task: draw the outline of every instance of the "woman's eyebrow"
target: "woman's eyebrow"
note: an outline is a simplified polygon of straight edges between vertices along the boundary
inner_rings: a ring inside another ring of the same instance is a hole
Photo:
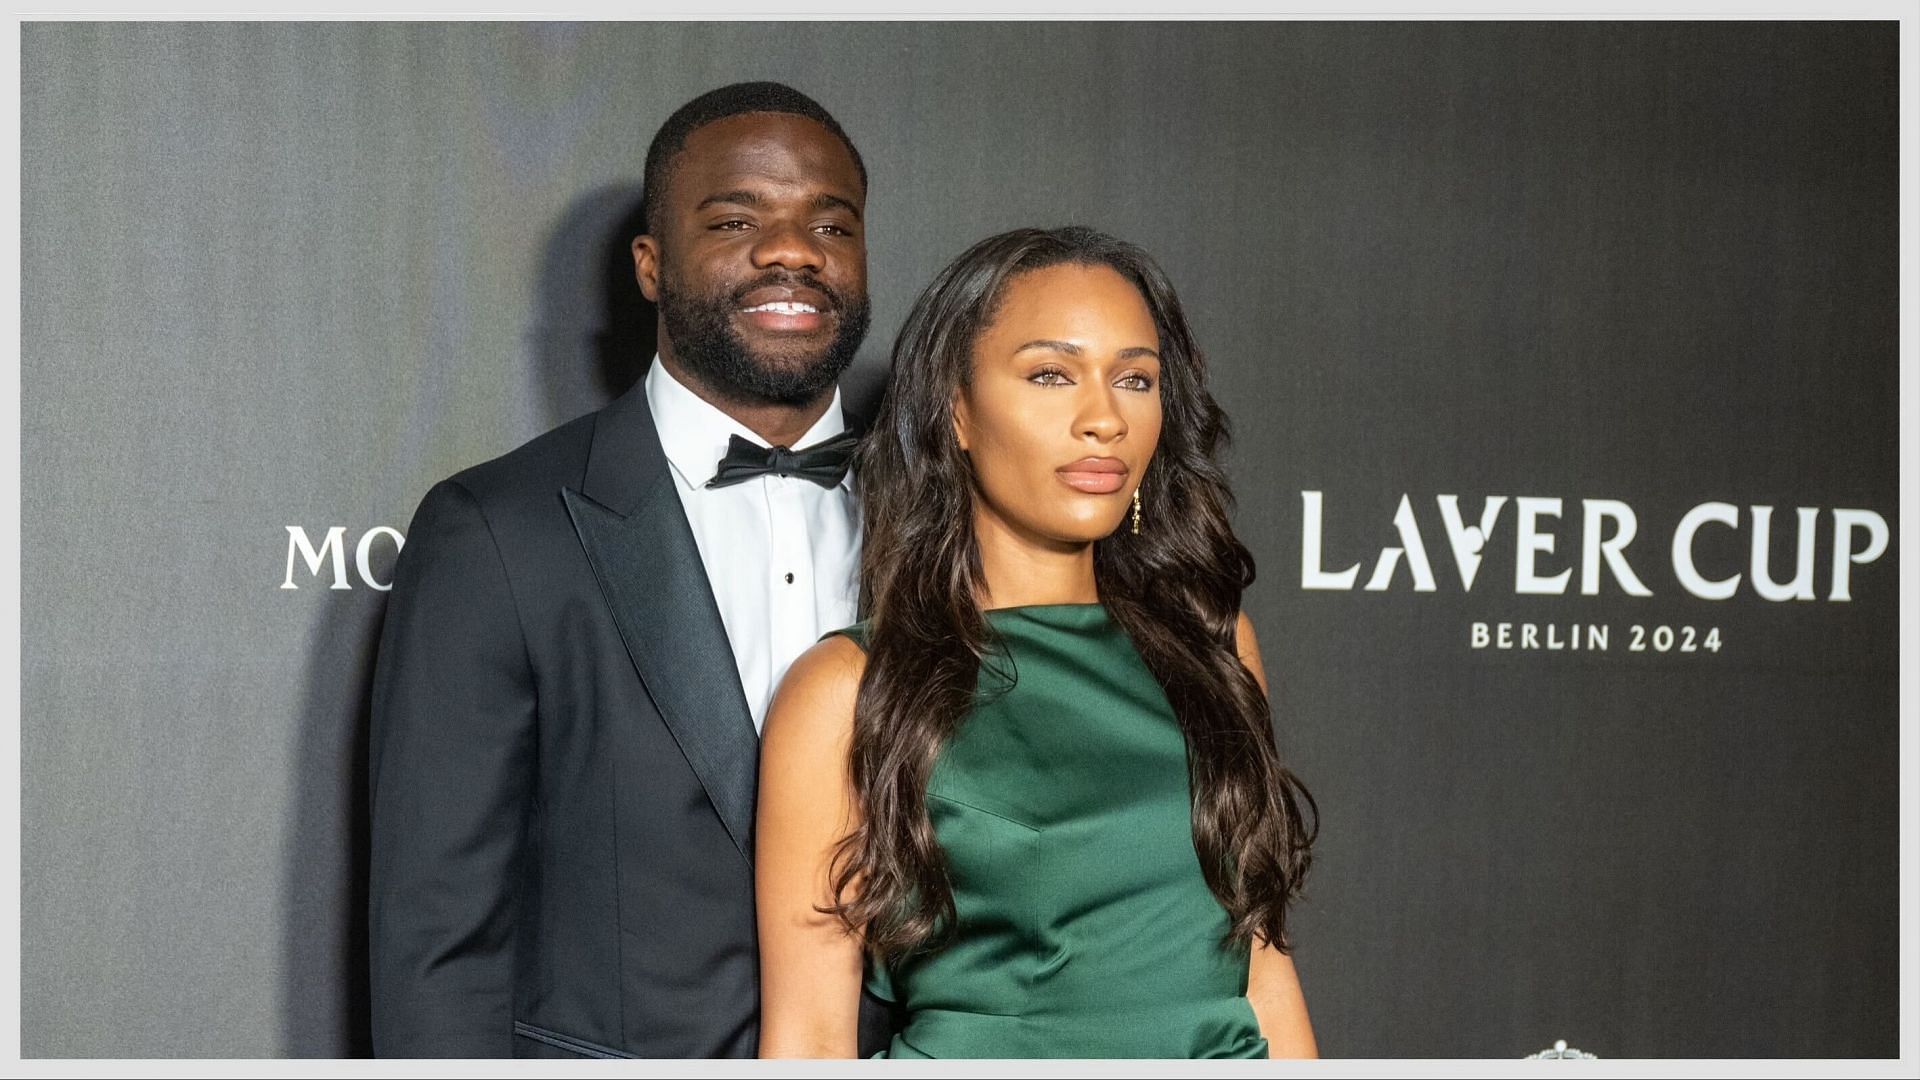
[[[1051,339],[1035,339],[1020,346],[1014,350],[1016,354],[1030,349],[1039,348],[1079,357],[1084,350],[1075,343]],[[1159,360],[1160,356],[1154,348],[1142,346],[1134,346],[1119,351],[1117,357],[1122,360],[1148,357]]]
[[[1014,350],[1015,354],[1036,348],[1059,352],[1069,355],[1080,356],[1083,350],[1074,343],[1050,339],[1035,339],[1020,346]]]

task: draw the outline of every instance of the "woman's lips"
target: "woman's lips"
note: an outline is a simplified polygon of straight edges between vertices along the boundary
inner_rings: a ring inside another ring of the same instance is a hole
[[[1127,466],[1117,458],[1088,457],[1061,467],[1055,471],[1063,482],[1077,490],[1092,494],[1111,494],[1117,492],[1125,483],[1128,472]]]

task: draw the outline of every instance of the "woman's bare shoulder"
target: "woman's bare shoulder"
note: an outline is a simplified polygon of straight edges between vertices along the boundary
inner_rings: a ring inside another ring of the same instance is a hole
[[[1259,643],[1251,619],[1244,610],[1239,613],[1236,628],[1236,650],[1242,662],[1254,676],[1263,691],[1267,690],[1267,679],[1259,649]]]
[[[851,730],[860,681],[866,665],[866,651],[845,635],[835,633],[810,647],[798,657],[788,669],[769,708],[763,731],[763,740],[811,742],[822,739],[842,741]]]
[[[1242,651],[1257,649],[1258,643],[1253,623],[1248,614],[1243,609],[1237,616],[1236,633],[1237,643]]]

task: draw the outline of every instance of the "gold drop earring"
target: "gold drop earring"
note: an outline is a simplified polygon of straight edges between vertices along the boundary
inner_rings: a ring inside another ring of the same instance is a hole
[[[1141,508],[1141,495],[1137,486],[1132,496],[1131,529],[1132,533],[1136,535],[1140,534]]]

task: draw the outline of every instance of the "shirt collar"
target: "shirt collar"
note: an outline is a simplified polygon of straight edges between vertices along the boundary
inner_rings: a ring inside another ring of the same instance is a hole
[[[664,454],[683,489],[700,490],[716,473],[720,459],[726,454],[731,436],[737,435],[760,447],[768,446],[766,441],[728,414],[702,398],[674,377],[656,355],[645,377],[645,391]],[[794,449],[805,448],[846,430],[838,386],[826,410],[798,442]],[[851,490],[851,472],[838,485],[844,490]]]

